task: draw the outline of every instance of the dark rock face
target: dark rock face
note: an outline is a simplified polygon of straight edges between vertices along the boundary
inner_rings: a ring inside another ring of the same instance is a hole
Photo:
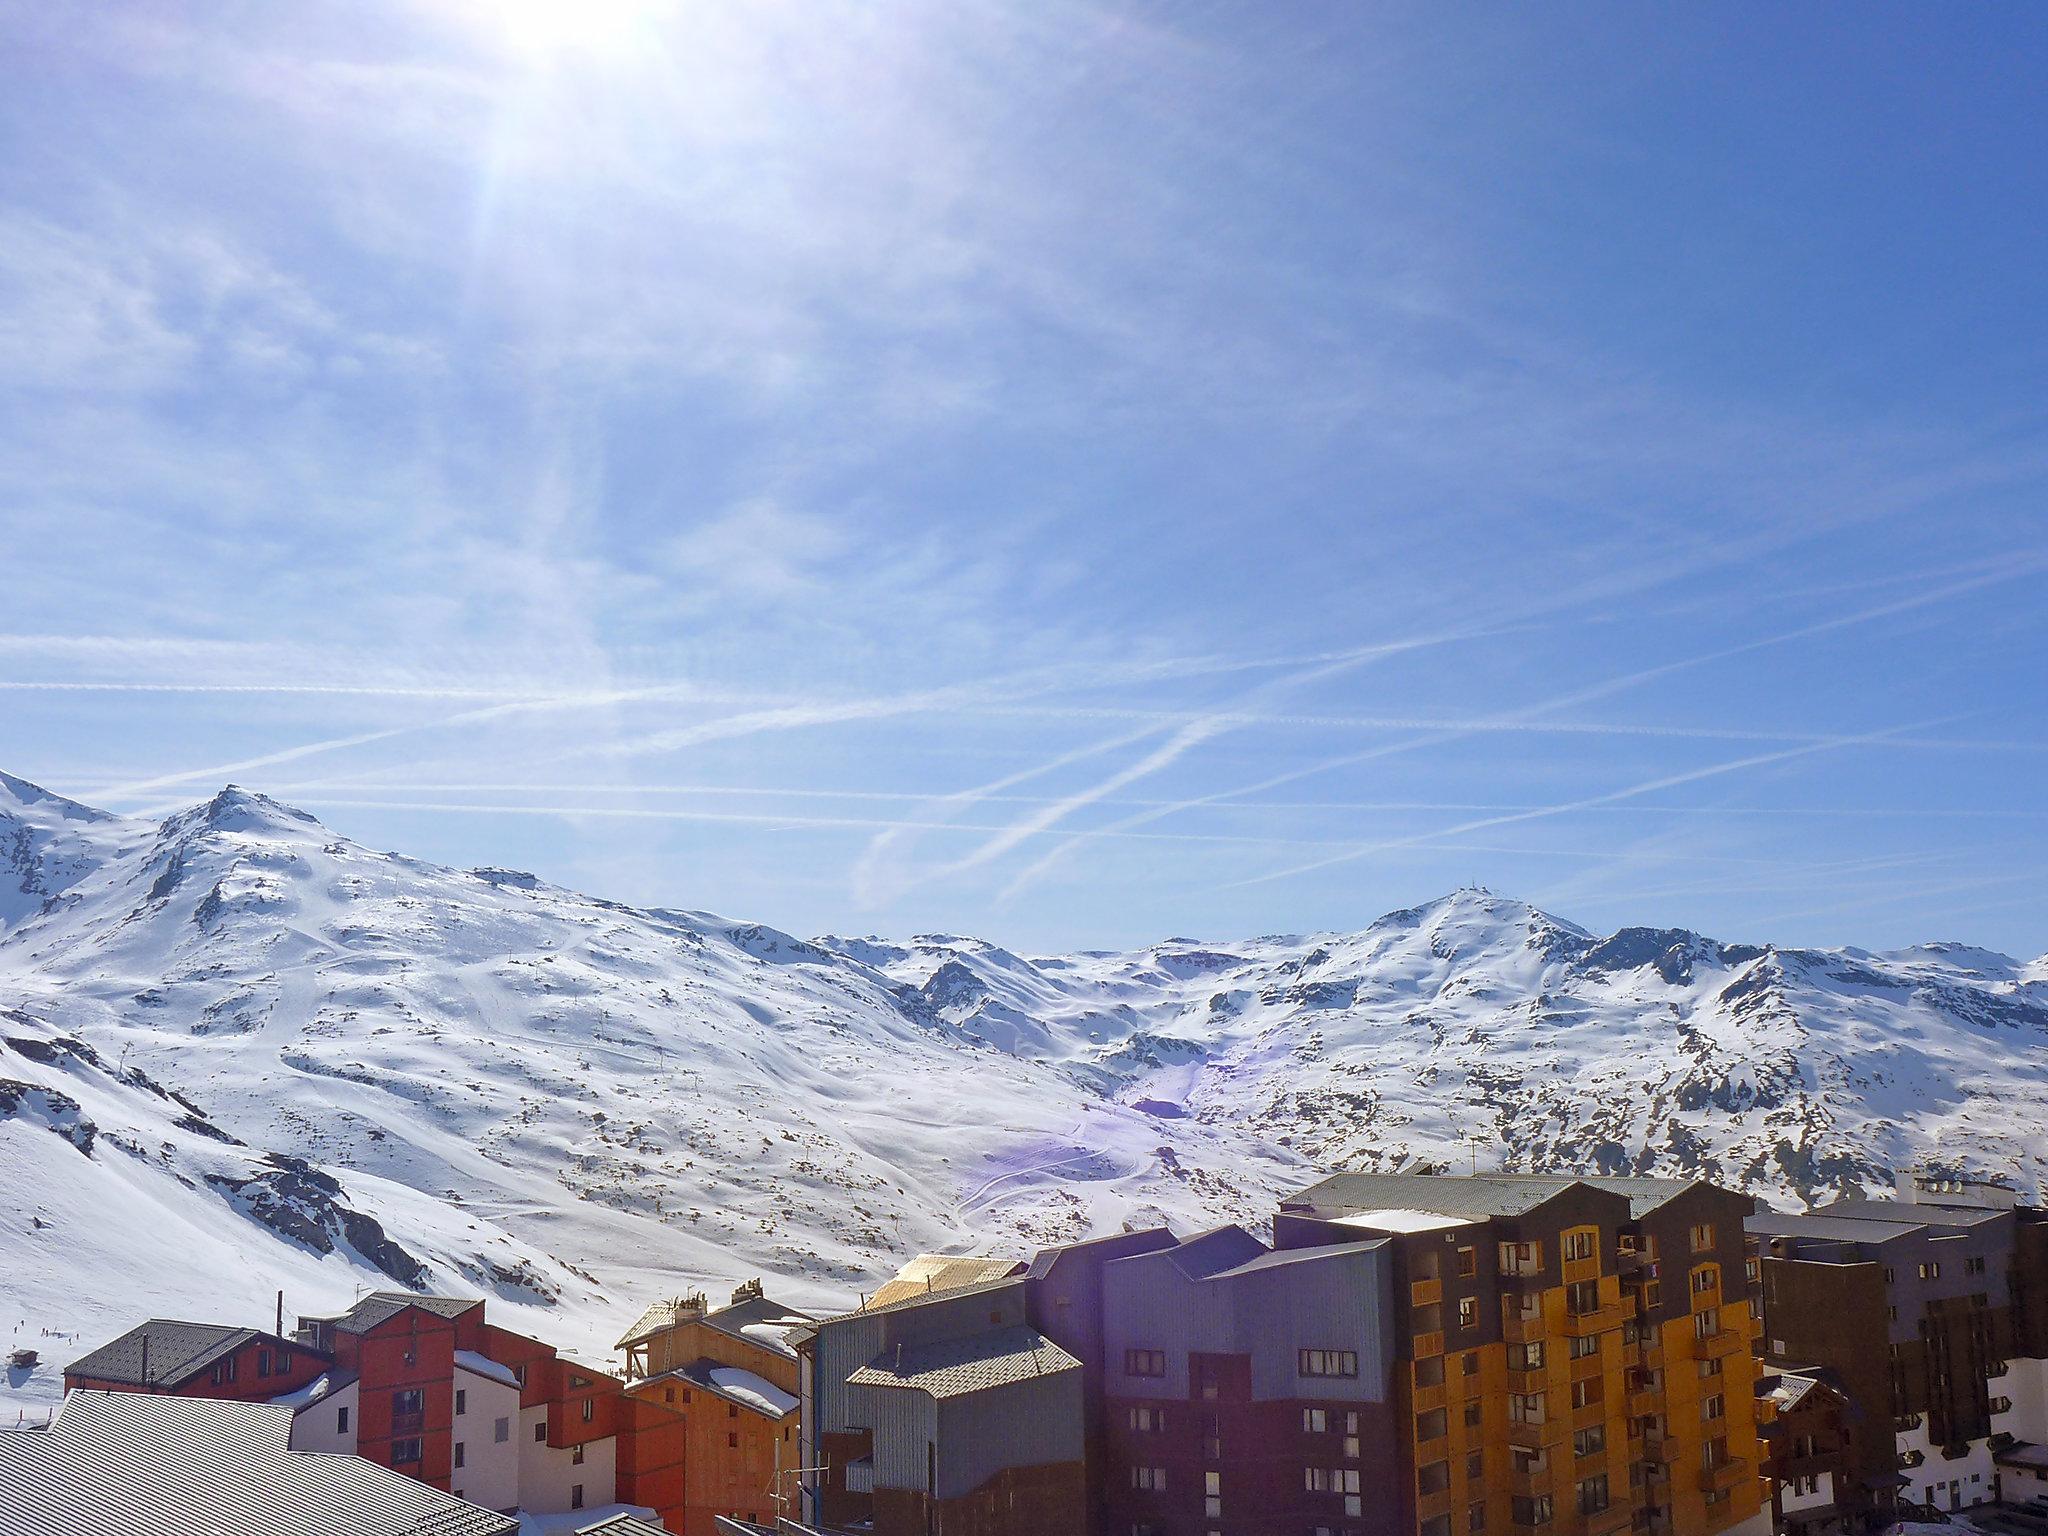
[[[425,1265],[392,1240],[376,1220],[343,1204],[340,1181],[303,1160],[280,1153],[267,1156],[268,1169],[245,1178],[209,1174],[208,1182],[227,1195],[241,1211],[281,1237],[324,1255],[342,1245],[405,1287],[422,1287],[432,1278]]]

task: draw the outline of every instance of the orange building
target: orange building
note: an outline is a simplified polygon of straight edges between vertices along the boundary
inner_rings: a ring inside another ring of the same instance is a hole
[[[778,1510],[777,1496],[795,1497],[794,1471],[802,1464],[797,1353],[787,1333],[811,1321],[801,1313],[766,1298],[757,1279],[738,1287],[728,1308],[710,1311],[702,1294],[664,1300],[649,1308],[617,1344],[627,1357],[627,1402],[680,1416],[682,1422],[681,1519],[670,1518],[667,1506],[644,1496],[635,1500],[663,1509],[665,1522],[680,1536],[715,1536],[714,1520],[721,1514],[770,1523]]]

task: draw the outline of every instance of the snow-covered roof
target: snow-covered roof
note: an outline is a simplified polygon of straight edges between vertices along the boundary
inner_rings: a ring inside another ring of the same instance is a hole
[[[753,1372],[730,1366],[712,1366],[708,1373],[711,1381],[717,1389],[727,1396],[738,1400],[773,1418],[781,1418],[796,1410],[800,1402],[798,1397]]]
[[[808,1318],[790,1318],[744,1324],[738,1330],[741,1337],[763,1348],[793,1360],[799,1356],[791,1340],[792,1331],[811,1326]]]
[[[352,1384],[358,1379],[356,1372],[341,1370],[329,1370],[294,1391],[278,1395],[269,1400],[273,1405],[291,1408],[296,1413],[321,1401]]]
[[[515,1388],[520,1385],[517,1374],[510,1368],[479,1353],[467,1350],[455,1350],[452,1358],[456,1367]]]
[[[894,1277],[868,1298],[867,1310],[1006,1278],[1022,1272],[1026,1266],[1014,1259],[921,1254],[906,1262]]]
[[[1435,1212],[1396,1207],[1346,1215],[1335,1218],[1337,1224],[1395,1233],[1411,1233],[1453,1228],[1470,1225],[1470,1220]]]

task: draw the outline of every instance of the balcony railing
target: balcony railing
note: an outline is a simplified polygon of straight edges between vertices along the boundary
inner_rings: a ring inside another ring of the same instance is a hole
[[[1415,1334],[1413,1341],[1413,1352],[1416,1358],[1428,1358],[1442,1355],[1444,1351],[1444,1334],[1441,1330]]]
[[[1698,1478],[1698,1485],[1702,1492],[1720,1492],[1732,1488],[1753,1475],[1748,1461],[1742,1458],[1732,1458],[1712,1467],[1702,1469]]]
[[[1642,1417],[1656,1414],[1663,1406],[1663,1395],[1660,1389],[1653,1388],[1641,1388],[1629,1392],[1626,1402],[1627,1411],[1631,1417]]]
[[[1531,1496],[1552,1492],[1555,1467],[1546,1461],[1527,1468],[1511,1465],[1508,1475],[1508,1488],[1513,1495]]]
[[[1566,1312],[1563,1332],[1572,1337],[1585,1337],[1618,1329],[1626,1319],[1627,1311],[1621,1303],[1604,1304],[1592,1310],[1583,1312]]]
[[[1442,1296],[1442,1283],[1440,1279],[1422,1279],[1411,1282],[1411,1303],[1416,1306],[1440,1303]]]
[[[1511,1393],[1527,1395],[1543,1391],[1548,1385],[1547,1372],[1542,1368],[1526,1369],[1511,1369],[1507,1372],[1507,1388]]]
[[[1510,1422],[1507,1426],[1506,1437],[1510,1444],[1532,1450],[1543,1450],[1562,1443],[1570,1433],[1569,1419],[1552,1418],[1538,1422]]]
[[[1629,1527],[1633,1513],[1631,1505],[1625,1502],[1610,1502],[1606,1509],[1584,1514],[1582,1528],[1585,1536],[1610,1536]]]
[[[1646,1465],[1661,1465],[1674,1462],[1678,1454],[1676,1441],[1666,1432],[1652,1430],[1646,1432],[1643,1438],[1643,1458]]]
[[[1691,1342],[1693,1358],[1703,1360],[1722,1358],[1746,1349],[1748,1344],[1747,1331],[1724,1327],[1714,1332],[1704,1335],[1694,1335]]]
[[[1525,1343],[1539,1341],[1545,1337],[1545,1319],[1539,1311],[1533,1314],[1509,1314],[1503,1318],[1503,1339],[1510,1343]]]

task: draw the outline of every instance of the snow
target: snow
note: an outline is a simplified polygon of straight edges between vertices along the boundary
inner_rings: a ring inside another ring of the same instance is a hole
[[[319,1401],[328,1395],[333,1385],[331,1375],[324,1373],[298,1389],[269,1399],[273,1405],[289,1407],[296,1412]]]
[[[798,1353],[790,1337],[792,1331],[808,1325],[808,1319],[790,1318],[781,1320],[764,1320],[743,1325],[739,1331],[741,1335],[757,1345],[793,1360],[798,1358]]]
[[[634,909],[500,871],[458,871],[364,848],[257,794],[232,789],[159,822],[105,815],[0,777],[0,1186],[23,1196],[0,1205],[1,1348],[38,1347],[45,1364],[0,1378],[0,1404],[54,1402],[65,1362],[153,1313],[267,1326],[280,1289],[291,1315],[339,1312],[363,1290],[406,1284],[489,1299],[493,1321],[599,1360],[650,1300],[760,1277],[793,1308],[840,1311],[916,1252],[1028,1256],[1039,1247],[1166,1221],[1182,1232],[1269,1219],[1276,1199],[1336,1169],[1467,1168],[1476,1135],[1485,1167],[1717,1175],[1782,1205],[1843,1190],[1888,1192],[1893,1169],[1930,1157],[2036,1189],[2048,1164],[2048,970],[1949,942],[1883,954],[1735,946],[1676,930],[1627,929],[1603,939],[1510,898],[1464,890],[1347,932],[1032,958],[961,936],[811,940],[698,912]]]
[[[1335,1218],[1336,1223],[1392,1233],[1414,1233],[1462,1227],[1471,1224],[1468,1220],[1433,1212],[1409,1209],[1390,1208]]]
[[[711,1379],[720,1390],[773,1418],[780,1418],[795,1410],[800,1403],[797,1397],[754,1373],[741,1368],[726,1366],[713,1366],[709,1373]]]
[[[518,1378],[512,1369],[475,1352],[466,1350],[455,1350],[453,1358],[456,1366],[472,1373],[517,1388],[520,1384]]]

